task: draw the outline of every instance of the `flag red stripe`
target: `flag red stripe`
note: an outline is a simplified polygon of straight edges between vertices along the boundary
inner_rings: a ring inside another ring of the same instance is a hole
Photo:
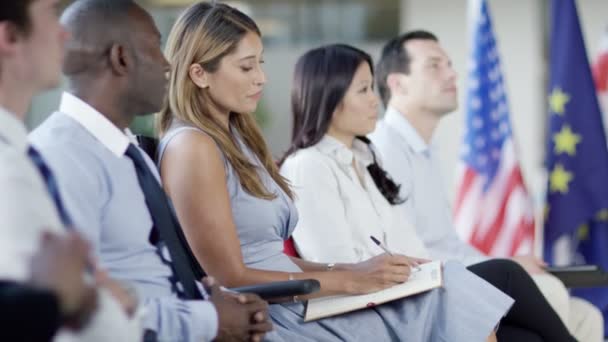
[[[514,167],[509,175],[506,188],[502,198],[499,210],[493,222],[491,223],[490,228],[485,235],[482,235],[481,225],[480,221],[476,224],[473,235],[471,239],[471,243],[485,253],[489,253],[496,242],[499,234],[503,227],[508,200],[516,188],[523,187],[523,181],[518,167]]]
[[[509,255],[515,255],[519,247],[524,241],[530,239],[533,243],[534,239],[534,221],[529,218],[522,217],[513,236],[513,240],[511,241],[511,245],[509,249]]]
[[[468,192],[469,192],[471,186],[473,182],[476,177],[476,173],[473,169],[469,167],[465,167],[465,171],[459,191],[457,195],[453,212],[458,213]]]
[[[592,66],[592,70],[594,78],[596,89],[599,91],[608,91],[608,51],[604,51],[598,58],[596,62]]]

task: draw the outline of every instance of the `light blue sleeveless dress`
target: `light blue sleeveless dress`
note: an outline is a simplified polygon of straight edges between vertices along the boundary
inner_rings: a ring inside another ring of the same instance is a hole
[[[513,304],[512,299],[466,269],[460,263],[448,262],[444,266],[444,287],[418,295],[395,301],[370,309],[366,309],[307,323],[302,322],[305,306],[301,303],[273,304],[269,309],[275,330],[266,336],[266,341],[410,341],[414,342],[433,341],[467,342],[484,341]],[[245,264],[251,268],[295,273],[302,271],[283,251],[283,242],[291,235],[298,218],[294,203],[272,179],[255,155],[245,145],[242,141],[238,140],[243,151],[257,167],[266,187],[278,195],[274,200],[265,200],[250,195],[241,186],[237,175],[228,161],[224,160],[233,218],[238,234]],[[184,130],[196,130],[204,134],[200,129],[187,126],[175,126],[161,139],[159,159],[170,140]]]

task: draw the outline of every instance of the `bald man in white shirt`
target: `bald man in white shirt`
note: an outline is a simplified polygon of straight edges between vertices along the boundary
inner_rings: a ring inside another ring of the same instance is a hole
[[[384,167],[397,183],[401,184],[402,197],[409,199],[403,206],[409,217],[414,218],[414,226],[433,258],[458,260],[469,265],[489,259],[485,255],[459,238],[452,223],[450,207],[440,174],[439,165],[435,159],[436,152],[431,140],[440,119],[457,108],[456,74],[452,67],[450,58],[440,45],[436,36],[427,31],[412,31],[395,38],[386,44],[377,67],[376,79],[378,88],[387,111],[374,132],[370,137],[384,158]],[[578,298],[570,297],[568,291],[560,281],[542,269],[544,263],[532,256],[519,256],[512,259],[522,265],[532,276],[539,288],[576,338],[580,341],[603,341],[603,318],[600,311],[588,302]]]

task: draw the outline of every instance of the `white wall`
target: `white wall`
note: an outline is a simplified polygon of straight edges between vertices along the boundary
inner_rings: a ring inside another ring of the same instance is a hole
[[[591,59],[593,60],[599,48],[599,42],[608,32],[608,1],[604,0],[578,0],[578,10],[582,26],[583,33],[587,46],[587,50]]]

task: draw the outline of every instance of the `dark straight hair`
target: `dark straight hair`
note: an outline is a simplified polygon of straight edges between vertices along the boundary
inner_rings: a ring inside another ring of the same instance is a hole
[[[0,3],[0,22],[10,22],[20,33],[29,34],[31,27],[30,8],[31,4],[38,0],[2,0]]]
[[[342,44],[333,44],[320,47],[309,51],[299,58],[295,68],[291,100],[293,123],[291,143],[289,148],[281,160],[280,164],[290,155],[297,151],[317,144],[328,131],[334,111],[342,101],[350,85],[357,70],[362,63],[367,63],[373,72],[373,61],[369,54],[354,47]],[[375,161],[367,168],[374,182],[385,198],[392,204],[398,204],[404,202],[399,197],[399,185],[395,184],[377,162],[375,154],[371,149]],[[369,145],[370,141],[365,137],[356,137]]]

